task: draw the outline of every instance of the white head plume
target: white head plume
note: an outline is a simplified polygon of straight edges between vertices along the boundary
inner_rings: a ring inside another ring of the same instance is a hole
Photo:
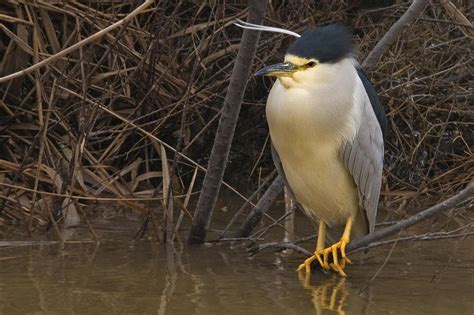
[[[270,32],[281,33],[293,36],[299,38],[302,36],[298,34],[289,30],[284,29],[280,28],[261,25],[254,24],[246,22],[241,20],[236,20],[239,22],[234,22],[233,24],[239,27],[246,29],[262,31],[266,31]]]

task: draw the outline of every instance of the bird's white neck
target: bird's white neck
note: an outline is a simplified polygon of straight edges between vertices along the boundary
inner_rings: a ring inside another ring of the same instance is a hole
[[[268,98],[266,112],[272,138],[282,136],[290,136],[294,139],[304,137],[318,138],[322,142],[334,142],[334,137],[341,141],[346,138],[355,136],[356,127],[358,127],[359,108],[353,104],[362,96],[354,95],[356,84],[361,84],[354,66],[354,59],[348,58],[334,64],[321,64],[317,66],[317,70],[311,73],[305,72],[297,73],[292,77],[281,77],[275,83]]]

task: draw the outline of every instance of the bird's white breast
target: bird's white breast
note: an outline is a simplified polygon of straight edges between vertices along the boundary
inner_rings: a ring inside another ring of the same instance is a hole
[[[355,77],[340,77],[331,84],[316,85],[313,89],[301,88],[296,85],[286,88],[278,79],[275,83],[268,98],[266,111],[272,142],[281,160],[287,181],[297,200],[309,214],[323,221],[329,225],[335,225],[344,224],[349,215],[355,215],[358,210],[358,196],[357,189],[350,175],[339,156],[340,147],[344,140],[354,138],[358,125],[358,107],[354,105],[354,98],[359,97],[353,93],[355,86],[359,81],[355,70],[347,72]]]

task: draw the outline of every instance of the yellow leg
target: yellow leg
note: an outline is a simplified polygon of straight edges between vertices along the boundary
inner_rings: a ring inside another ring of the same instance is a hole
[[[313,255],[305,260],[297,269],[297,271],[301,271],[304,268],[307,274],[311,274],[311,264],[316,258],[323,268],[323,261],[321,257],[324,253],[325,240],[326,234],[326,226],[324,222],[320,221],[319,224],[317,243],[315,251]],[[325,269],[329,269],[329,265],[328,267]]]
[[[323,249],[323,267],[327,269],[331,268],[336,271],[342,276],[346,276],[343,270],[345,266],[346,262],[351,263],[345,252],[346,245],[349,243],[350,237],[353,221],[351,217],[347,220],[343,234],[340,241],[327,248]],[[328,257],[331,252],[332,254],[333,262],[330,264],[328,264]],[[340,249],[342,260],[343,261],[339,262],[337,249]]]

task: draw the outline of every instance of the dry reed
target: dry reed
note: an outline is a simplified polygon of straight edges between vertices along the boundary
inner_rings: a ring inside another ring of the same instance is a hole
[[[77,223],[78,216],[87,219],[87,205],[100,202],[117,202],[147,215],[156,228],[172,233],[190,214],[188,207],[190,196],[200,182],[210,149],[242,33],[232,22],[247,16],[246,1],[227,4],[212,1],[192,2],[157,1],[127,20],[143,1],[41,1],[9,0],[0,4],[0,76],[4,77],[51,58],[28,73],[0,84],[0,226],[22,222],[29,233],[49,222],[70,225]],[[472,179],[473,160],[473,84],[472,25],[472,3],[467,0],[432,2],[418,19],[390,48],[369,74],[385,106],[389,121],[383,194],[385,204],[399,209],[415,197],[436,196],[440,198],[453,194]],[[376,8],[362,7],[366,1],[274,1],[269,6],[265,23],[299,32],[332,21],[342,21],[353,27],[360,46],[360,56],[364,57],[409,5],[398,1],[387,7]],[[252,79],[247,88],[227,171],[227,178],[236,185],[249,181],[253,183],[273,170],[263,106],[270,83],[267,79]],[[292,39],[278,34],[262,34],[253,69],[280,60]],[[65,54],[60,53],[123,19],[123,23]]]

